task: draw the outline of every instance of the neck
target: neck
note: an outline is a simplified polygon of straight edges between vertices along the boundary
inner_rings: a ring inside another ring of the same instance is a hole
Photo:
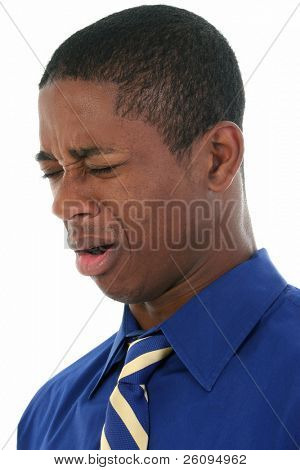
[[[203,255],[199,256],[190,270],[186,273],[182,273],[180,280],[170,287],[161,295],[155,299],[136,304],[129,304],[130,309],[135,318],[143,329],[148,329],[157,325],[168,318],[181,306],[197,293],[207,286],[223,274],[234,267],[250,258],[257,249],[253,234],[251,223],[247,207],[245,205],[240,213],[243,223],[238,223],[234,225],[240,229],[234,231],[234,237],[237,249],[229,251],[225,250],[218,251],[211,249]],[[178,265],[174,263],[174,269],[180,270]]]

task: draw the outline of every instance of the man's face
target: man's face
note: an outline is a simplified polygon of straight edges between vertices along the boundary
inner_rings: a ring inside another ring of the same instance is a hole
[[[112,248],[103,254],[76,254],[76,267],[82,274],[91,276],[104,293],[110,297],[121,302],[136,303],[153,300],[181,281],[183,273],[191,271],[200,253],[190,248],[187,238],[196,231],[196,218],[186,215],[186,209],[192,199],[206,197],[197,181],[193,181],[184,174],[184,169],[177,164],[155,127],[142,121],[117,117],[113,111],[117,88],[111,83],[99,84],[95,82],[60,80],[42,89],[39,96],[40,140],[41,150],[52,156],[52,160],[39,161],[41,168],[46,174],[58,172],[49,179],[54,199],[52,212],[62,219],[67,230],[69,246],[75,250],[113,243]],[[83,159],[83,148],[102,148],[100,153],[91,152]],[[197,166],[201,172],[201,163]]]

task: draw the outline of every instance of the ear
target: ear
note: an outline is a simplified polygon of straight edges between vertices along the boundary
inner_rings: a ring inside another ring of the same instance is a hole
[[[236,174],[239,169],[243,159],[244,149],[244,141],[241,129],[234,123],[230,121],[221,121],[203,135],[203,139],[205,139],[205,144],[207,155],[207,186],[211,191],[218,192],[224,192],[231,184]]]

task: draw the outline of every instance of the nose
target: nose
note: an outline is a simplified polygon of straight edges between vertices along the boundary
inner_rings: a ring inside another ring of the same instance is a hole
[[[95,217],[100,210],[100,204],[88,194],[85,187],[69,175],[65,174],[61,180],[55,190],[53,203],[52,204],[52,213],[64,221],[75,220],[86,217]]]

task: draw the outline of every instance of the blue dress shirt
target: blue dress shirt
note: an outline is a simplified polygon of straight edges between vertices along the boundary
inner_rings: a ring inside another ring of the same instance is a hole
[[[260,248],[248,259],[226,272],[192,297],[170,317],[151,329],[141,330],[128,305],[124,305],[123,316],[119,331],[45,383],[31,399],[18,424],[17,449],[100,449],[100,438],[109,397],[115,386],[125,360],[127,340],[130,336],[146,335],[160,328],[176,353],[166,358],[161,367],[157,368],[147,384],[149,400],[150,426],[149,449],[300,449],[300,289],[287,283],[273,264],[265,248]]]

